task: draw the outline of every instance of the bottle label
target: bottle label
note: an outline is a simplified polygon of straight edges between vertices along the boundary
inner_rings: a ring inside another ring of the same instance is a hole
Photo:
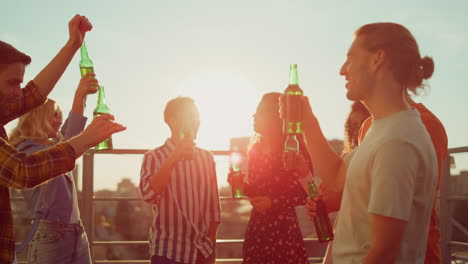
[[[94,68],[92,67],[80,67],[81,76],[83,77],[84,76],[88,73],[93,73],[94,75]]]
[[[302,112],[301,99],[301,95],[288,95],[290,94],[286,95],[286,114],[285,127],[283,128],[283,132],[289,134],[298,134],[302,133],[302,127],[301,129],[302,119]]]

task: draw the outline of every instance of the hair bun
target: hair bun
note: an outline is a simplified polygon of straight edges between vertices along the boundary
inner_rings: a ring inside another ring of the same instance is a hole
[[[434,62],[432,58],[426,56],[422,58],[421,63],[422,71],[422,75],[423,79],[428,79],[433,75],[434,69]]]

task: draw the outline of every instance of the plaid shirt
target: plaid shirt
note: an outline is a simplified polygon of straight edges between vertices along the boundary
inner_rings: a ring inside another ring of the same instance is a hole
[[[47,180],[73,169],[75,164],[76,155],[72,147],[66,143],[61,143],[52,148],[29,155],[25,153],[19,152],[13,147],[7,143],[7,137],[6,132],[3,126],[12,120],[26,113],[32,109],[44,103],[45,99],[39,92],[33,83],[29,82],[27,86],[23,89],[23,96],[13,103],[1,106],[0,119],[0,194],[0,263],[10,263],[13,261],[15,244],[13,232],[13,220],[9,197],[9,187],[16,188],[29,188],[37,185]]]

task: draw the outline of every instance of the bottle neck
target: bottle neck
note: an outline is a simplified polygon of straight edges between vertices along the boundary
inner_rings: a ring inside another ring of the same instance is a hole
[[[110,109],[109,108],[106,104],[105,99],[105,95],[104,88],[103,86],[99,86],[98,89],[97,105],[94,111],[96,113],[102,113],[100,114],[106,113],[110,113]]]
[[[184,124],[180,130],[179,133],[179,138],[181,139],[185,139],[187,138],[191,140],[194,140],[195,136],[194,134],[195,134],[193,130],[188,124]]]
[[[105,100],[105,96],[104,87],[100,86],[98,88],[98,99],[97,104],[100,105],[106,105]]]
[[[84,41],[80,49],[81,55],[81,59],[84,60],[89,60],[89,58],[86,45]]]
[[[91,68],[93,67],[93,63],[90,59],[88,55],[88,52],[85,44],[83,41],[83,44],[80,49],[81,54],[81,58],[80,63],[79,62],[80,67]]]
[[[289,84],[290,85],[299,85],[298,80],[298,75],[297,64],[292,64],[290,67]]]
[[[318,192],[314,183],[311,179],[308,183],[310,194],[308,195],[312,198],[316,197],[318,194]]]

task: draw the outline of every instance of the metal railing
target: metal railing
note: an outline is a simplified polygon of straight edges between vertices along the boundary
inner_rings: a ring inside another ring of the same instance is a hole
[[[83,155],[83,172],[81,208],[80,212],[82,221],[86,231],[90,245],[91,258],[95,264],[140,263],[150,263],[150,260],[95,260],[94,247],[97,246],[135,245],[145,245],[149,243],[148,241],[95,241],[94,232],[94,203],[101,201],[121,201],[125,200],[132,201],[138,201],[142,198],[132,197],[114,197],[98,198],[94,197],[94,156],[97,154],[134,154],[141,155],[149,151],[145,149],[135,150],[137,149],[121,149],[96,151],[92,149]],[[243,243],[244,239],[217,239],[215,244],[220,244]],[[217,258],[215,263],[231,263],[235,262],[239,263],[243,262],[241,258],[228,258],[221,259]],[[318,263],[322,263],[323,259],[322,257],[309,257],[310,264]],[[231,155],[232,151],[210,151],[215,155]],[[304,243],[318,243],[318,238],[305,238]],[[220,200],[230,200],[233,198],[221,197]]]
[[[441,238],[440,242],[442,258],[442,264],[449,264],[453,261],[468,261],[468,257],[459,255],[451,251],[453,246],[465,248],[468,252],[468,243],[461,242],[452,240],[452,235],[454,228],[468,236],[468,230],[459,223],[452,216],[451,210],[453,201],[468,201],[468,196],[452,195],[451,176],[451,155],[444,161],[444,166],[440,189],[440,216]],[[468,146],[464,147],[461,147],[449,149],[449,155],[468,152]]]
[[[132,245],[146,245],[149,241],[94,241],[94,203],[101,201],[119,201],[123,200],[134,201],[138,201],[142,199],[135,197],[120,197],[98,198],[94,197],[94,156],[96,153],[103,154],[137,154],[142,155],[149,150],[121,149],[120,150],[102,151],[97,152],[93,150],[88,151],[83,157],[83,174],[81,218],[86,229],[90,245],[91,254],[92,258],[96,264],[139,263],[149,263],[149,260],[94,260],[94,246],[101,246]],[[452,252],[452,247],[458,247],[465,248],[468,252],[468,243],[451,240],[453,229],[468,235],[468,227],[463,226],[452,217],[451,210],[453,202],[458,201],[468,201],[468,196],[453,195],[450,180],[451,175],[450,168],[450,157],[445,160],[440,189],[440,214],[441,242],[442,264],[449,264],[453,261],[468,261],[468,257],[459,255]],[[448,149],[450,155],[468,152],[468,146]],[[243,239],[217,239],[217,244],[243,243]],[[239,262],[243,259],[238,258],[234,259],[217,259],[216,263]],[[211,151],[215,155],[230,155],[231,151]],[[321,263],[322,257],[313,257],[308,259],[313,263]],[[304,242],[308,243],[313,242],[317,242],[317,238],[305,238]],[[22,200],[22,198],[13,198],[13,200]],[[19,264],[28,262],[18,261]],[[225,200],[231,198],[221,198]]]

